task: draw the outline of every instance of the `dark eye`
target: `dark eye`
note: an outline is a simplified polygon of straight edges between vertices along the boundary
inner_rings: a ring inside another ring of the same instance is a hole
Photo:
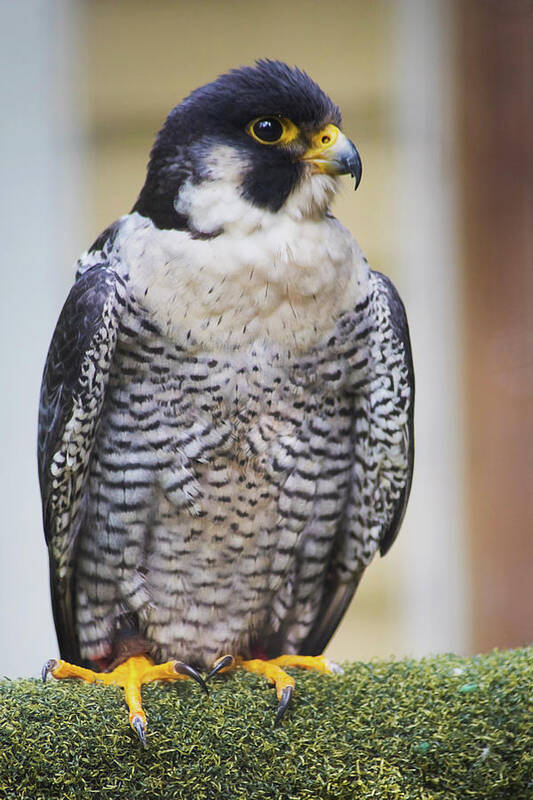
[[[300,133],[299,128],[288,118],[277,116],[266,116],[253,119],[246,127],[246,132],[259,143],[266,145],[288,145],[296,139]]]
[[[279,119],[275,117],[266,117],[256,121],[252,126],[251,131],[254,137],[259,141],[272,144],[277,142],[282,138],[284,131],[283,125]]]

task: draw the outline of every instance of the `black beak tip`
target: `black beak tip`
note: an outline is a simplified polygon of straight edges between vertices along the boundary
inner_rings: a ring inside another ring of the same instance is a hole
[[[350,171],[351,176],[355,179],[355,185],[354,190],[357,190],[362,178],[362,163],[358,153],[356,153],[351,161],[349,165]]]

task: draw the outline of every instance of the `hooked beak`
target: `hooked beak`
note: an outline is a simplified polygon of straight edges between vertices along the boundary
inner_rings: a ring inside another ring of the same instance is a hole
[[[319,173],[336,175],[351,174],[355,179],[355,190],[359,186],[362,174],[362,166],[359,154],[355,146],[340,130],[337,126],[330,124],[313,136],[311,146],[304,154],[301,160],[312,165],[314,171]]]

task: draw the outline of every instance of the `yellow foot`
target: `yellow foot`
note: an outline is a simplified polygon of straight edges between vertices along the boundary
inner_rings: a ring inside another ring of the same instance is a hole
[[[205,683],[195,669],[179,661],[171,661],[156,665],[151,659],[144,655],[130,657],[110,672],[98,672],[75,665],[62,660],[49,660],[42,669],[42,678],[44,682],[49,672],[55,679],[72,678],[78,678],[90,683],[99,682],[108,685],[117,685],[124,688],[126,701],[129,711],[129,721],[131,726],[137,734],[142,745],[146,748],[146,741],[147,719],[142,706],[141,693],[141,685],[158,680],[173,681],[191,678],[197,681],[208,694],[208,690]]]
[[[293,678],[285,672],[283,668],[296,667],[317,671],[324,674],[333,675],[343,673],[343,669],[323,656],[282,655],[276,658],[268,660],[258,659],[245,660],[239,657],[234,658],[230,655],[226,655],[216,661],[213,668],[207,677],[207,680],[217,673],[224,672],[236,667],[240,667],[247,671],[264,676],[275,685],[278,701],[275,721],[275,725],[279,724],[288,706],[294,690],[295,682]]]

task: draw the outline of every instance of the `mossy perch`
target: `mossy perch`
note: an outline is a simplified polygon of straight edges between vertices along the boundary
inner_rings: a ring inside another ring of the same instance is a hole
[[[469,659],[448,655],[417,661],[357,663],[346,666],[345,676],[330,678],[294,669],[297,685],[294,700],[281,726],[274,729],[275,695],[263,679],[240,672],[213,682],[208,700],[194,684],[146,686],[144,696],[149,722],[149,748],[143,751],[127,723],[121,690],[72,682],[5,681],[0,684],[0,798],[12,800],[75,800],[96,797],[100,800],[179,798],[198,800],[222,798],[302,800],[365,798],[404,800],[533,800],[533,648],[498,652]]]

